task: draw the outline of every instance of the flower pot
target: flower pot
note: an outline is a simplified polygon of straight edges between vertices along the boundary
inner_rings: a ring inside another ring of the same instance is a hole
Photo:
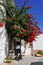
[[[11,60],[4,60],[4,63],[11,63]]]
[[[43,55],[38,54],[34,55],[37,57],[41,57]]]

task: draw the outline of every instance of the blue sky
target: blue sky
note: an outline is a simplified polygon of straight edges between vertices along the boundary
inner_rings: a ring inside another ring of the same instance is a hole
[[[31,5],[32,7],[29,11],[35,18],[36,22],[37,20],[39,24],[38,25],[41,29],[43,32],[43,0],[29,0],[26,5]],[[13,0],[16,2],[17,5],[18,1],[18,0],[17,0]],[[24,0],[19,0],[20,2],[22,3]]]

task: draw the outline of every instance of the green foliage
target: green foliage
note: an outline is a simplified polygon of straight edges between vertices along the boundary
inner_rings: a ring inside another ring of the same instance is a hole
[[[8,57],[6,58],[4,59],[6,60],[12,60],[12,57]]]
[[[27,21],[26,12],[27,8],[25,8],[25,3],[26,3],[25,1],[23,5],[20,5],[23,7],[19,9],[18,7],[18,10],[16,6],[12,6],[11,2],[13,1],[9,0],[5,0],[5,2],[1,4],[5,5],[4,6],[6,11],[6,16],[11,18],[8,20],[9,19],[4,19],[4,22],[6,22],[6,27],[8,34],[10,34],[13,38],[13,36],[17,36],[18,32],[20,34],[25,34],[21,31],[24,29],[27,29],[29,32],[29,28],[27,26],[26,28]],[[20,29],[19,30],[15,30],[13,29],[13,25],[16,25],[20,27]]]
[[[1,5],[5,8],[6,12],[6,17],[2,20],[5,22],[5,26],[8,33],[11,37],[17,36],[15,37],[17,37],[19,33],[21,35],[20,39],[22,37],[26,40],[29,35],[31,35],[28,33],[32,31],[31,30],[29,26],[28,25],[29,21],[28,23],[29,20],[34,20],[33,19],[29,13],[28,14],[28,18],[27,16],[27,12],[30,8],[25,7],[25,5],[27,2],[27,0],[24,0],[23,4],[22,4],[20,9],[18,6],[18,9],[16,5],[14,5],[16,6],[12,5],[12,0],[5,0],[5,3],[4,0],[2,4],[1,2],[0,5]],[[31,27],[32,25],[35,26],[33,24],[29,24]],[[27,36],[22,36],[25,34],[27,34]],[[25,30],[24,32],[22,31]],[[33,23],[31,21],[30,22]],[[30,16],[30,17],[29,18],[29,16]],[[25,31],[26,31],[26,32],[25,33]]]
[[[43,55],[43,51],[40,50],[36,53],[42,55]]]

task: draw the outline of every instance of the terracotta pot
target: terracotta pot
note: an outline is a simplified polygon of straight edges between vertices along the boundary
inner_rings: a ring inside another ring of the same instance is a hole
[[[11,63],[11,60],[4,60],[4,63]]]
[[[34,55],[37,57],[41,57],[43,55],[38,54]]]

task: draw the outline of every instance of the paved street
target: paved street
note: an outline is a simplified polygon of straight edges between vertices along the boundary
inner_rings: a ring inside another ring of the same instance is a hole
[[[23,60],[15,61],[17,60],[12,60],[12,62],[10,63],[0,63],[0,65],[43,65],[43,56],[42,58],[38,57],[29,56],[25,56],[21,59]]]

